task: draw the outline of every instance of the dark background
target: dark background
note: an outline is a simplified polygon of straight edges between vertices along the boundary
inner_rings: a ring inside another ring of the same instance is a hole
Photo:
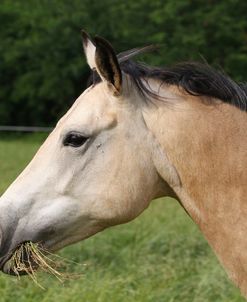
[[[69,107],[85,87],[89,72],[83,53],[80,30],[85,29],[92,35],[96,34],[104,37],[110,41],[117,52],[152,43],[161,45],[159,53],[153,53],[145,56],[145,62],[155,65],[167,65],[186,60],[206,61],[215,67],[223,69],[237,81],[245,81],[247,77],[247,1],[243,0],[199,0],[195,1],[155,0],[127,0],[123,1],[105,0],[27,0],[1,0],[0,9],[0,125],[54,125],[58,119]]]

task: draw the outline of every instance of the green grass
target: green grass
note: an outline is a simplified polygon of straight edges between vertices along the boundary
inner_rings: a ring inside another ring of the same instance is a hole
[[[40,282],[47,290],[43,290],[38,287],[27,277],[22,277],[21,280],[2,274],[0,276],[0,302],[14,301],[23,302],[33,301],[86,302],[118,302],[122,301],[135,302],[171,302],[175,301],[188,302],[231,302],[244,301],[239,292],[231,283],[217,261],[212,251],[195,225],[174,199],[160,199],[152,202],[151,206],[138,218],[133,222],[107,230],[85,241],[66,248],[59,254],[82,265],[70,264],[68,268],[70,272],[80,274],[79,278],[60,284],[54,277],[41,273],[38,277]],[[44,135],[1,136],[0,143],[0,195],[4,191],[31,158],[44,138]]]

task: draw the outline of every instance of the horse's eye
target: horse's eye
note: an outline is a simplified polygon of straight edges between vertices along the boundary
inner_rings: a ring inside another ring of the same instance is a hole
[[[79,147],[83,145],[88,139],[88,137],[86,137],[81,134],[77,132],[71,132],[67,134],[63,142],[63,144],[64,146]]]

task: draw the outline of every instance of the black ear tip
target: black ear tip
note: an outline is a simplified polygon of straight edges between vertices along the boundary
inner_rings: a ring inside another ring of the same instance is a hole
[[[104,39],[101,37],[96,35],[94,38],[94,40],[96,44],[96,45],[100,45],[104,44]]]
[[[100,36],[96,35],[95,35],[94,39],[97,41],[102,42],[100,41],[105,41],[105,39]]]
[[[105,39],[101,37],[96,35],[94,38],[94,39],[96,46],[102,46],[112,50],[114,52],[112,45]]]
[[[90,35],[84,30],[81,30],[81,32],[83,43],[86,47],[88,43],[88,41],[90,41],[94,44],[91,38],[90,39]]]
[[[82,29],[81,32],[82,36],[84,39],[88,39],[89,37],[89,36],[86,31]]]

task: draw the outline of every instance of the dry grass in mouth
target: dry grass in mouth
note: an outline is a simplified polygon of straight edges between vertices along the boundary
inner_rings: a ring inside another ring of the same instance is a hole
[[[69,274],[63,273],[58,271],[58,269],[64,267],[66,264],[66,262],[72,262],[57,255],[54,255],[45,250],[35,243],[29,242],[23,243],[17,248],[8,262],[8,266],[10,270],[12,270],[14,274],[18,277],[22,274],[26,274],[33,280],[35,284],[44,289],[39,283],[37,279],[36,273],[36,269],[38,268],[45,272],[55,276],[62,283],[64,280],[76,276]],[[58,258],[55,260],[51,259],[50,256],[55,256]]]

